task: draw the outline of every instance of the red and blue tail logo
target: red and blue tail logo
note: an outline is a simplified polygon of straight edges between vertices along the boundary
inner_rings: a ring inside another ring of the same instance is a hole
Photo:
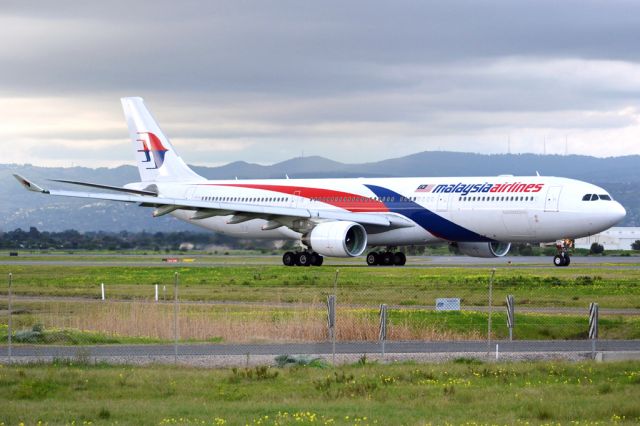
[[[148,132],[138,132],[139,135],[145,135],[148,137],[141,136],[141,138],[137,139],[142,145],[142,149],[138,150],[138,152],[143,152],[145,156],[145,160],[141,161],[144,163],[149,163],[154,167],[147,167],[147,169],[158,169],[163,165],[166,153],[168,150],[163,146],[161,141],[154,133]]]

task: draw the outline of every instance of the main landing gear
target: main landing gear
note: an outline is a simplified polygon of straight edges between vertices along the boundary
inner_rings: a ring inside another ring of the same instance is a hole
[[[323,256],[315,252],[310,252],[305,250],[301,252],[287,252],[284,254],[282,259],[285,266],[321,266],[323,263]]]
[[[564,267],[569,266],[571,261],[569,253],[569,249],[573,246],[573,240],[565,240],[560,244],[556,244],[557,254],[553,257],[553,262],[556,267]]]
[[[406,255],[402,252],[394,252],[390,251],[380,252],[374,252],[369,253],[366,258],[367,264],[370,266],[374,266],[378,265],[385,266],[390,266],[392,265],[401,266],[405,265],[406,261]]]

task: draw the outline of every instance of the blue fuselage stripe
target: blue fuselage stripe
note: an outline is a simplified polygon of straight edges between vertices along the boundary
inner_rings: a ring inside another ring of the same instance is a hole
[[[433,212],[397,193],[386,188],[374,185],[365,185],[379,197],[390,211],[404,216],[412,220],[436,237],[451,241],[460,242],[492,242],[493,240],[463,227]]]

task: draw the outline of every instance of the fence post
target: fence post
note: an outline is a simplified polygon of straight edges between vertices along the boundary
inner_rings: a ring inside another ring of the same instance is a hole
[[[515,322],[514,309],[514,296],[509,294],[506,298],[507,310],[507,323],[509,331],[509,340],[512,341],[513,339],[513,330]]]
[[[158,284],[155,284],[155,298],[154,296],[155,302],[158,302]]]
[[[492,327],[491,323],[492,317],[492,290],[494,277],[496,270],[494,267],[491,272],[489,283],[489,289],[488,312],[488,321],[487,348],[488,348],[487,352],[491,352],[491,331]]]
[[[8,363],[11,364],[12,362],[12,273],[9,273],[8,280]]]
[[[328,321],[328,326],[329,338],[332,342],[335,338],[335,309],[336,295],[330,295],[327,297]]]
[[[592,355],[595,359],[596,342],[598,337],[598,332],[599,308],[598,303],[590,303],[589,310],[589,329],[588,334],[591,341],[592,351]]]
[[[105,299],[105,290],[104,283],[101,283],[101,300],[104,301]]]
[[[174,363],[177,364],[178,358],[178,272],[175,272],[174,277]]]
[[[387,304],[380,304],[380,318],[379,339],[381,342],[381,349],[383,358],[385,354],[385,345],[387,334]]]

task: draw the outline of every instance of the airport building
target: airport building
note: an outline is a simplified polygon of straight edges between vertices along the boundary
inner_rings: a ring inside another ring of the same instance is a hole
[[[601,244],[606,250],[632,250],[631,244],[640,239],[640,227],[613,227],[605,231],[588,237],[577,239],[575,241],[575,247],[580,248],[589,249],[594,242]]]

